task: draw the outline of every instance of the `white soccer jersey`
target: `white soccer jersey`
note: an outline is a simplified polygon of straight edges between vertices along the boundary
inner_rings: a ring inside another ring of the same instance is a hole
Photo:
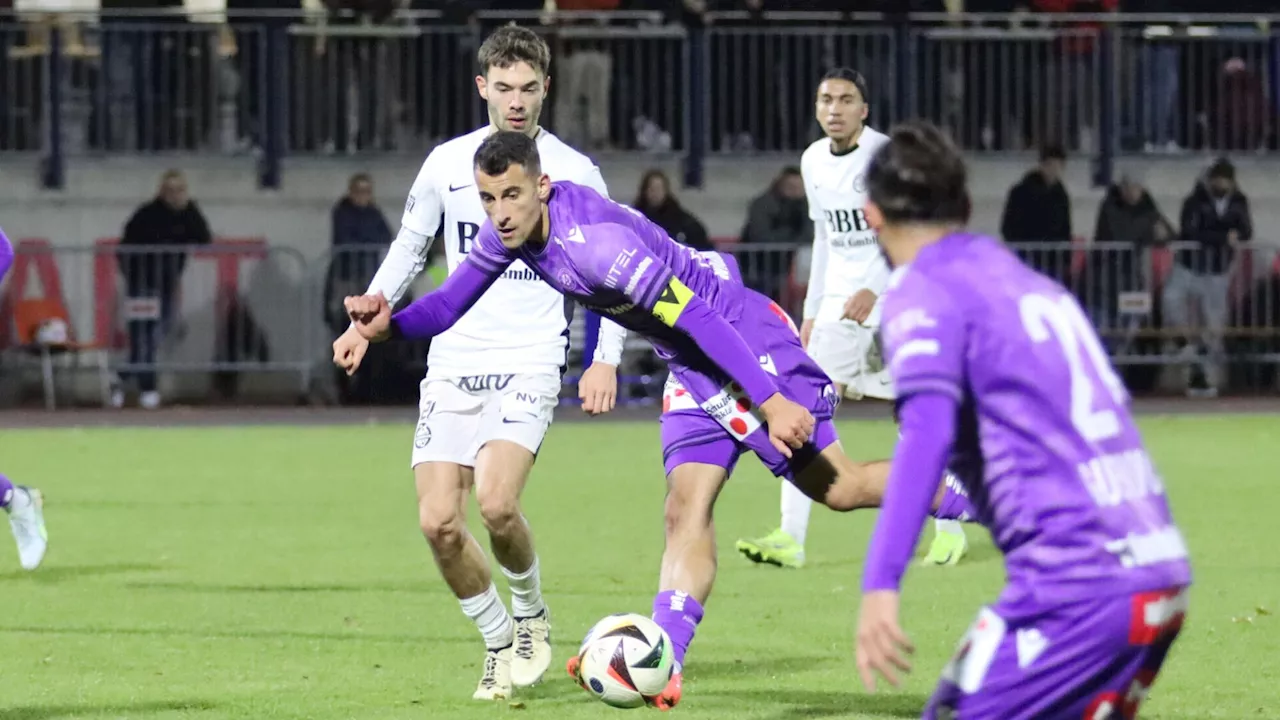
[[[889,270],[878,246],[876,232],[869,227],[863,207],[867,201],[865,175],[872,157],[889,140],[888,136],[865,126],[857,143],[849,152],[834,154],[829,139],[823,138],[809,146],[802,155],[801,168],[811,218],[815,224],[815,241],[811,258],[810,279],[804,306],[804,318],[820,323],[839,322],[847,299],[861,289],[870,289],[879,296],[884,290]],[[867,324],[876,325],[880,306],[879,302]]]
[[[516,261],[453,327],[432,341],[428,358],[428,378],[464,377],[489,373],[558,373],[565,364],[568,341],[568,308],[565,297],[534,274],[522,261]],[[371,294],[382,292],[392,304],[396,303],[422,268],[432,239],[441,228],[450,274],[462,263],[487,216],[480,201],[473,170],[474,154],[494,128],[485,127],[439,145],[428,155],[408,195],[401,230],[367,291]],[[588,186],[607,196],[607,189],[597,165],[550,133],[541,129],[536,139],[543,171],[554,181],[565,180]],[[611,344],[603,335],[624,332],[609,321],[602,321],[601,345]]]

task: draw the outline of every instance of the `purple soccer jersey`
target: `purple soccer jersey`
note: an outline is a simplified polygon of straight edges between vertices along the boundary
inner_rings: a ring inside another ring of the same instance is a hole
[[[790,463],[771,446],[758,413],[759,404],[778,391],[807,408],[820,421],[829,421],[834,407],[829,378],[804,354],[791,321],[771,301],[742,285],[719,257],[699,253],[670,239],[664,231],[635,211],[601,196],[592,189],[567,182],[553,183],[546,246],[507,250],[489,222],[480,230],[470,254],[439,290],[422,298],[393,317],[393,332],[406,337],[431,337],[456,320],[512,262],[519,259],[552,286],[585,307],[647,337],[693,399],[740,443],[750,448],[778,475],[809,460],[823,445],[803,448]],[[829,442],[835,433],[815,433],[815,440]]]
[[[894,272],[885,299],[882,339],[903,420],[903,433],[869,552],[863,590],[897,590],[944,464],[948,464],[966,487],[981,522],[990,530],[1006,561],[1008,584],[998,603],[978,617],[941,687],[928,717],[944,717],[941,707],[973,718],[1076,717],[1105,694],[1126,691],[1135,683],[1149,685],[1179,628],[1191,574],[1182,537],[1172,518],[1163,487],[1128,410],[1128,395],[1077,302],[1062,286],[1026,267],[997,240],[958,232],[924,248],[913,263]],[[1145,635],[1141,623],[1155,619],[1164,610],[1166,621]],[[1095,619],[1092,632],[1075,632],[1090,616]]]
[[[1,229],[0,231],[0,281],[2,281],[12,265],[14,258],[14,253],[12,245]]]

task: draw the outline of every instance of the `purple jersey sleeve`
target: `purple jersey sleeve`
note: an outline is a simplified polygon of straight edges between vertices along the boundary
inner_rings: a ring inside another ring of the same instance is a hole
[[[966,326],[964,315],[955,298],[946,288],[907,267],[892,278],[886,295],[882,326],[882,340],[885,360],[898,398],[925,391],[941,392],[960,401],[963,397],[963,373],[966,348]]]
[[[1,229],[0,229],[0,280],[2,280],[12,265],[14,257],[14,252],[11,244]]]
[[[703,353],[727,375],[742,386],[749,398],[758,406],[779,390],[769,374],[763,370],[755,354],[732,325],[684,284],[667,264],[645,245],[635,232],[623,225],[608,224],[584,227],[584,238],[593,250],[586,267],[579,268],[590,282],[621,293],[630,302],[652,313],[659,321],[689,336]]]
[[[863,591],[898,590],[930,510],[954,440],[958,401],[949,395],[926,391],[906,397],[899,408],[901,438],[896,447],[880,511],[868,549],[863,578]]]
[[[486,222],[467,257],[438,289],[422,297],[392,317],[391,332],[393,337],[407,339],[431,338],[447,330],[467,312],[514,261],[514,257],[507,253],[490,224]]]

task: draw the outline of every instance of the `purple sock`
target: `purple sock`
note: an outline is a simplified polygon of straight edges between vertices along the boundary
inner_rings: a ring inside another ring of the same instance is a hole
[[[936,519],[945,520],[956,520],[964,522],[970,522],[976,520],[976,512],[970,501],[964,488],[957,478],[948,471],[944,480],[944,495],[937,510],[932,514]]]
[[[653,602],[653,611],[652,618],[669,636],[673,645],[676,672],[681,672],[686,652],[695,634],[697,625],[703,618],[704,610],[697,600],[682,591],[667,590],[657,594]]]
[[[4,475],[0,473],[0,508],[8,508],[11,501],[14,489],[13,483]]]

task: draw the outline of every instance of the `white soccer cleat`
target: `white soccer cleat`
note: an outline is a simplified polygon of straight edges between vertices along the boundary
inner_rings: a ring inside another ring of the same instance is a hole
[[[472,699],[488,701],[502,700],[510,698],[512,694],[511,669],[512,655],[512,646],[487,652],[484,663],[484,671]]]
[[[515,687],[530,687],[541,681],[553,661],[550,640],[549,612],[545,611],[536,617],[516,619],[515,638],[510,671],[511,679]]]
[[[21,568],[34,571],[41,563],[48,547],[48,537],[42,509],[43,497],[39,490],[22,486],[15,486],[8,511],[10,525],[17,545]]]

